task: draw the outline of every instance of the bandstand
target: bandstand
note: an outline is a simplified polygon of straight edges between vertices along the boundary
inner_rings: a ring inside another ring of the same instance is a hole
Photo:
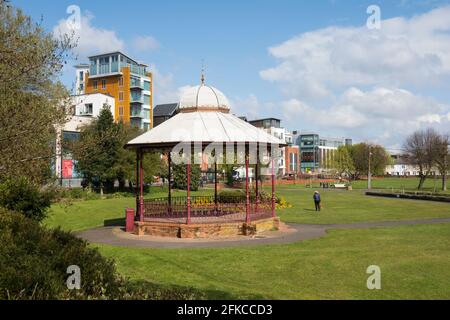
[[[229,103],[224,94],[215,88],[205,84],[202,76],[201,84],[186,91],[181,98],[178,105],[178,114],[147,132],[128,142],[125,147],[136,151],[136,177],[138,181],[136,191],[136,208],[132,229],[135,234],[187,238],[203,238],[245,235],[254,235],[260,232],[277,229],[280,221],[276,216],[275,209],[274,156],[280,146],[284,146],[284,142],[230,113]],[[167,198],[144,199],[143,174],[143,153],[156,151],[164,154],[168,162],[169,180],[169,188]],[[217,169],[225,155],[233,154],[234,164],[246,166],[245,193],[241,196],[222,196],[218,193],[217,178]],[[214,194],[210,196],[191,196],[190,183],[191,165],[197,155],[203,159],[204,152],[215,156],[207,162],[214,168]],[[174,161],[178,163],[182,162],[186,169],[187,184],[186,197],[172,196],[171,168]],[[270,195],[262,194],[258,181],[261,167],[271,176],[272,186]],[[254,168],[256,182],[250,191],[249,172],[250,165]]]

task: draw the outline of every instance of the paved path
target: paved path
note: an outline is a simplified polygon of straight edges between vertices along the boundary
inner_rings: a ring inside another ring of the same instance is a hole
[[[78,236],[90,242],[118,246],[142,248],[213,248],[260,245],[275,244],[283,244],[319,238],[325,236],[328,229],[348,229],[365,228],[388,227],[406,225],[416,225],[446,223],[450,223],[450,218],[438,218],[434,219],[414,220],[362,223],[348,224],[329,224],[325,225],[303,224],[286,224],[282,231],[268,232],[262,235],[251,238],[241,236],[228,239],[207,240],[203,239],[181,239],[146,236],[138,236],[124,232],[121,227],[102,227],[88,230],[76,233]]]

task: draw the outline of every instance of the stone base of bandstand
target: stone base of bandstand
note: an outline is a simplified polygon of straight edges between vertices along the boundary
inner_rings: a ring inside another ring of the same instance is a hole
[[[141,222],[139,221],[135,222],[134,231],[133,233],[137,235],[147,235],[159,237],[186,238],[219,238],[239,236],[255,236],[261,233],[269,231],[275,231],[279,229],[280,225],[280,219],[277,217],[252,221],[248,224],[244,222],[212,223],[191,224],[179,223],[166,223],[147,221]]]

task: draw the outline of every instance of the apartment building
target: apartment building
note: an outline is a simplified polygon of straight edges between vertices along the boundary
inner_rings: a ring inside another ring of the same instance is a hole
[[[113,97],[115,101],[114,108],[114,117],[115,121],[122,121],[146,130],[153,128],[153,87],[152,74],[147,70],[148,66],[138,62],[121,52],[117,52],[105,53],[89,57],[89,64],[80,64],[75,66],[76,72],[76,94],[83,94],[102,93]]]
[[[334,155],[339,146],[348,145],[352,145],[352,139],[346,138],[341,138],[325,137],[313,132],[305,132],[293,131],[293,139],[300,149],[300,171],[303,173],[321,173],[326,172],[333,167]]]

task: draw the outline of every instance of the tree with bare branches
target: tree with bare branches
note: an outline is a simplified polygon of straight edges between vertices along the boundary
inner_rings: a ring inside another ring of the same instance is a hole
[[[425,130],[420,130],[413,133],[407,138],[404,144],[404,148],[412,163],[419,168],[419,181],[418,190],[422,189],[425,181],[431,174],[434,165],[436,160],[436,145],[439,141],[440,137],[438,133],[432,128],[429,128]]]
[[[450,169],[450,154],[449,150],[450,142],[450,136],[447,134],[439,136],[436,142],[434,154],[435,154],[435,160],[436,166],[441,176],[442,182],[442,190],[445,191],[447,190],[447,174]]]

